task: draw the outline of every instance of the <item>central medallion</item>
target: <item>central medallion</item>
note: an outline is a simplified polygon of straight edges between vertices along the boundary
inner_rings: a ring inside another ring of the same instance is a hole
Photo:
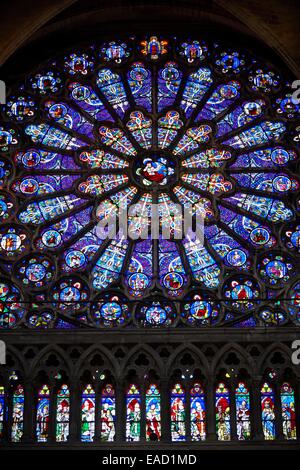
[[[138,183],[146,187],[165,186],[173,183],[176,177],[176,162],[172,156],[158,155],[154,154],[152,155],[139,158],[136,162],[134,171],[135,177]]]

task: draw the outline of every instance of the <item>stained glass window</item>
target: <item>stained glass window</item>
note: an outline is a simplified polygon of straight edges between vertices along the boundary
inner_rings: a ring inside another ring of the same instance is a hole
[[[275,430],[275,414],[274,393],[272,388],[267,382],[263,384],[261,391],[261,399],[262,421],[263,432],[265,440],[274,440],[276,435]]]
[[[230,411],[230,402],[229,391],[224,383],[219,383],[216,389],[215,399],[216,417],[216,427],[218,440],[222,441],[226,441],[231,439],[231,434]]]
[[[191,389],[190,393],[191,397],[190,399],[191,403],[190,405],[191,421],[191,440],[196,441],[205,440],[206,436],[206,407],[204,391],[200,383],[195,383]]]
[[[60,389],[57,394],[56,407],[56,441],[61,442],[65,442],[68,440],[69,432],[70,408],[70,394],[69,387],[64,384]]]
[[[291,99],[290,84],[265,60],[237,47],[200,38],[183,41],[154,36],[94,44],[81,52],[74,50],[42,65],[22,83],[16,84],[2,109],[0,128],[0,268],[7,276],[0,281],[0,298],[4,305],[0,318],[0,328],[14,328],[22,324],[32,329],[73,328],[83,323],[96,328],[115,328],[131,324],[136,327],[200,327],[226,323],[240,327],[269,326],[300,322],[300,307],[294,298],[299,290],[293,280],[298,271],[293,255],[299,253],[299,224],[297,212],[300,186],[296,175],[299,156],[297,126],[300,114],[300,106]],[[185,232],[182,239],[175,239],[178,232],[175,220],[181,210],[189,206],[204,217],[204,244]],[[119,215],[119,209],[128,210],[128,234],[119,230],[117,238],[107,241],[100,236],[99,224]],[[158,204],[160,218],[171,223],[171,239],[154,241],[149,236],[150,224],[148,218],[152,203]],[[271,299],[288,291],[289,302],[277,308]],[[144,295],[151,294],[155,297],[150,305],[143,302]],[[24,302],[28,294],[32,300],[31,308]],[[134,207],[141,212],[137,215],[129,212]],[[179,205],[174,215],[174,203]],[[146,232],[145,240],[138,238]],[[153,281],[157,271],[158,282]]]
[[[131,384],[127,390],[126,401],[126,441],[139,441],[141,433],[141,396],[139,388],[135,384]]]
[[[13,391],[12,402],[12,415],[11,434],[11,438],[12,442],[20,442],[23,434],[24,409],[24,390],[22,385],[18,385]]]
[[[5,415],[5,391],[3,386],[0,386],[0,438],[4,437],[3,436],[4,423]]]
[[[48,385],[43,385],[38,392],[37,406],[36,417],[36,437],[38,442],[47,442],[49,437],[49,431],[50,409],[50,391]]]
[[[286,382],[282,384],[280,393],[281,399],[281,408],[282,416],[283,432],[285,439],[290,440],[297,438],[296,427],[295,404],[294,391],[289,383]]]
[[[186,416],[186,404],[185,391],[180,383],[176,383],[171,392],[171,435],[172,441],[186,441],[186,422],[185,424]]]
[[[93,442],[94,437],[95,433],[95,391],[89,383],[83,391],[82,395],[81,404],[81,442]]]
[[[151,441],[156,441],[160,440],[161,434],[161,413],[160,394],[159,390],[155,384],[151,384],[146,392],[146,440]]]
[[[111,384],[107,384],[102,390],[101,397],[101,441],[114,441],[116,432],[115,428],[116,418],[116,407],[115,392],[114,388]]]
[[[236,412],[237,434],[238,440],[245,440],[250,439],[251,434],[250,411],[250,397],[249,392],[246,386],[243,382],[240,382],[236,388],[235,393],[236,408]]]

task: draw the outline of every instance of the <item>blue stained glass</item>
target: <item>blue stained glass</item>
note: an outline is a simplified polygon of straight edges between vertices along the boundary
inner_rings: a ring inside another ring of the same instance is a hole
[[[268,383],[264,383],[261,390],[261,411],[263,432],[265,440],[275,440],[275,413],[274,409],[275,405],[274,400],[274,394],[273,390]]]
[[[196,121],[206,120],[210,120],[215,118],[221,113],[225,111],[239,98],[240,94],[239,90],[241,86],[239,82],[235,81],[233,81],[220,85],[215,89],[197,116]]]
[[[231,177],[236,180],[240,187],[251,188],[259,191],[263,191],[269,193],[287,193],[298,190],[299,186],[298,181],[294,178],[285,173],[266,173],[243,173],[235,174],[231,173]]]
[[[285,86],[277,72],[266,61],[263,65],[251,54],[196,38],[179,41],[175,38],[164,39],[154,36],[136,41],[132,38],[127,41],[112,40],[69,52],[51,62],[53,70],[43,66],[14,90],[3,108],[4,122],[0,128],[0,271],[18,282],[18,287],[4,279],[0,283],[2,299],[13,299],[13,306],[5,305],[0,317],[0,328],[26,327],[36,329],[90,327],[99,328],[140,327],[150,328],[230,325],[236,328],[279,325],[300,320],[299,283],[291,284],[298,271],[292,255],[300,252],[300,227],[297,218],[300,209],[299,182],[297,176],[299,137],[299,104],[293,103],[289,82]],[[182,234],[184,210],[188,210],[192,221],[204,223],[204,240],[198,240],[191,228]],[[150,240],[153,203],[158,205],[157,238]],[[283,305],[273,303],[283,288],[292,298]],[[225,297],[226,312],[216,299],[221,291]],[[27,297],[34,303],[29,312],[22,304]],[[172,302],[183,299],[182,309],[175,309]],[[197,421],[192,431],[199,437],[201,425]],[[288,253],[277,253],[280,242]],[[260,304],[259,295],[267,297],[267,302]],[[39,302],[48,302],[48,306],[38,309]],[[116,237],[110,231],[115,222]]]
[[[59,191],[68,190],[72,188],[74,182],[78,179],[78,175],[64,175],[56,174],[55,176],[45,175],[28,176],[24,177],[20,180],[16,179],[11,186],[12,192],[18,193],[22,196],[34,196],[55,193]]]
[[[128,286],[129,293],[134,297],[140,297],[144,295],[146,290],[151,286],[153,274],[152,269],[153,262],[152,257],[152,239],[147,240],[143,241],[136,244],[131,256],[130,262],[126,274],[126,283]]]
[[[232,231],[236,233],[240,236],[251,245],[252,245],[258,248],[262,246],[271,247],[276,244],[276,240],[272,234],[270,228],[255,221],[250,218],[240,214],[237,214],[227,208],[221,206],[219,210],[220,210],[220,220],[227,225]]]
[[[219,277],[221,272],[218,265],[214,259],[200,241],[183,240],[183,244],[193,275],[196,280],[203,283],[206,287],[211,288],[216,288],[219,284]]]
[[[252,195],[241,193],[236,193],[235,196],[228,198],[224,198],[224,201],[228,201],[231,205],[236,206],[255,216],[256,215],[262,218],[273,222],[286,221],[290,220],[293,216],[293,212],[290,208],[286,206],[284,202],[274,199],[267,197]]]
[[[47,117],[51,120],[60,125],[84,135],[89,138],[93,138],[93,124],[88,121],[77,111],[64,102],[57,102],[50,100],[45,102],[44,106],[47,113]]]
[[[119,115],[121,117],[123,117],[126,110],[129,106],[128,99],[126,94],[125,89],[122,83],[121,78],[117,73],[113,73],[110,69],[102,69],[98,72],[97,85],[100,90],[111,105]]]
[[[56,405],[56,442],[67,442],[69,434],[70,406],[70,393],[69,389],[67,385],[63,385],[60,389],[57,394]]]
[[[199,103],[209,89],[213,82],[212,74],[210,69],[205,67],[200,67],[197,71],[190,74],[188,78],[184,89],[180,106],[185,113],[187,117],[190,117],[193,111]]]
[[[152,99],[151,88],[152,84],[151,82],[152,78],[152,74],[150,70],[144,66],[144,64],[140,62],[135,62],[137,63],[133,63],[129,70],[127,75],[127,79],[137,106],[141,106],[150,112],[152,108]]]
[[[11,434],[11,438],[12,442],[20,442],[22,438],[23,434],[24,418],[24,390],[22,386],[18,385],[15,389],[13,394],[12,403],[12,415]],[[1,398],[1,391],[0,396]],[[1,423],[1,417],[0,422]],[[1,430],[0,433],[1,436]],[[1,411],[0,414],[1,416]]]
[[[295,401],[294,390],[288,382],[282,383],[280,397],[281,395],[281,408],[283,423],[283,432],[285,439],[290,440],[295,440],[297,437],[296,421],[295,406]]]
[[[270,141],[276,141],[280,139],[286,130],[286,126],[281,122],[275,122],[265,121],[260,124],[242,132],[234,137],[222,142],[223,145],[228,145],[234,148],[243,148],[261,145],[269,142]]]
[[[31,139],[34,143],[39,143],[46,146],[51,147],[62,149],[72,150],[76,150],[76,149],[86,145],[86,142],[71,136],[71,135],[57,128],[51,126],[47,124],[43,123],[43,124],[34,125],[34,124],[28,126],[25,130],[26,133]]]
[[[20,152],[16,154],[15,159],[16,163],[21,167],[27,170],[55,170],[64,169],[71,170],[80,169],[80,165],[79,167],[74,160],[73,156],[63,155],[56,153],[38,149],[33,148],[27,150],[24,152]]]
[[[236,408],[237,432],[238,440],[246,440],[250,439],[251,434],[250,411],[250,397],[249,392],[244,383],[240,382],[235,390]]]
[[[160,282],[163,288],[167,291],[169,296],[174,297],[181,295],[185,286],[187,282],[187,279],[184,267],[181,258],[178,247],[175,242],[170,241],[161,239],[159,242],[159,270]]]
[[[252,122],[258,118],[263,115],[266,104],[265,100],[258,100],[254,101],[249,101],[245,102],[240,106],[236,108],[228,114],[221,120],[217,123],[217,130],[216,137],[222,136],[230,132],[246,125]]]
[[[191,427],[191,441],[201,441],[206,439],[206,410],[205,397],[204,392],[202,387],[199,383],[195,383],[191,389],[190,393],[191,397],[190,399]]]
[[[146,393],[146,441],[159,441],[161,434],[161,415],[160,396],[160,392],[155,384],[151,384]]]
[[[118,280],[124,261],[128,244],[128,240],[122,239],[118,241],[112,241],[109,246],[100,257],[94,267],[92,271],[93,281],[93,287],[96,289],[103,289],[109,286],[114,281]]]
[[[171,437],[173,442],[184,441],[186,440],[186,425],[185,423],[186,413],[185,409],[186,405],[185,392],[180,383],[176,383],[171,392]]]
[[[243,169],[248,168],[276,168],[288,165],[288,163],[297,159],[297,155],[295,151],[290,149],[287,149],[281,146],[277,146],[255,151],[250,153],[237,156],[236,160],[229,167],[233,169],[239,168]]]
[[[19,220],[24,223],[31,223],[37,225],[39,225],[46,221],[54,219],[59,216],[71,209],[78,208],[86,202],[85,200],[79,198],[75,195],[69,194],[70,195],[60,196],[38,202],[29,203],[26,207],[26,209],[19,214]]]
[[[81,402],[81,442],[93,442],[95,431],[95,391],[89,383],[83,391]]]
[[[91,86],[77,82],[73,82],[68,85],[69,94],[69,98],[84,111],[96,120],[99,121],[103,120],[114,121],[110,114],[107,110],[102,102]]]
[[[229,235],[226,231],[219,228],[215,225],[211,225],[208,227],[206,227],[205,231],[206,237],[210,246],[216,251],[218,255],[222,258],[225,265],[239,269],[249,270],[250,266],[250,260],[249,251],[242,247],[233,237]]]
[[[159,113],[163,108],[168,106],[172,106],[175,100],[181,82],[182,74],[178,66],[175,62],[168,62],[158,73],[158,102],[157,104]]]
[[[35,240],[35,245],[39,251],[44,251],[50,249],[57,249],[74,236],[82,230],[89,221],[92,209],[91,207],[90,207],[70,216],[67,220],[65,219],[54,224],[49,225],[45,228],[39,230],[37,238]]]
[[[102,390],[101,399],[101,441],[109,442],[114,441],[115,437],[116,404],[114,387],[108,383]]]
[[[38,392],[38,397],[36,415],[36,437],[38,442],[47,442],[49,438],[49,425],[50,415],[49,411],[50,409],[50,391],[47,385],[43,385]]]

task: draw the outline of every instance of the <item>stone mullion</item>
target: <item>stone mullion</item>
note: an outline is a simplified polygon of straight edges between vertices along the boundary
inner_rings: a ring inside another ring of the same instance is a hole
[[[230,383],[229,395],[230,399],[230,430],[231,440],[238,440],[237,431],[237,427],[236,408],[236,404],[235,389],[236,385],[235,381],[232,380]]]
[[[101,399],[102,391],[101,389],[98,381],[96,381],[95,386],[95,432],[93,441],[98,443],[101,439],[101,427],[102,429],[101,420]]]
[[[48,437],[47,441],[50,442],[56,442],[56,404],[57,392],[58,388],[55,385],[55,384],[54,380],[51,380],[49,386],[50,390],[49,411],[49,422],[48,433]]]
[[[206,385],[206,419],[207,441],[216,441],[217,439],[216,431],[215,410],[215,384],[213,376],[209,376]]]
[[[35,440],[36,405],[37,395],[37,388],[33,386],[31,380],[24,380],[24,420],[23,429],[22,442],[30,444],[34,442]]]
[[[251,436],[253,440],[263,440],[264,438],[262,425],[261,408],[261,389],[262,377],[257,377],[252,380],[250,390],[250,412],[251,432]]]
[[[142,442],[146,442],[146,395],[145,397],[146,391],[146,385],[144,381],[145,380],[140,379],[138,383],[141,383],[140,389],[141,397],[141,412],[140,431],[140,441]]]
[[[186,400],[185,413],[186,433],[186,441],[189,442],[191,441],[191,399],[190,401],[191,393],[191,383],[188,379],[186,386],[185,393]]]
[[[169,382],[167,378],[164,378],[161,382],[160,392],[161,394],[161,442],[171,442],[170,414],[170,397]]]
[[[79,441],[80,417],[80,400],[79,396],[78,383],[76,379],[72,379],[70,382],[70,402],[69,433],[68,442],[75,442]]]
[[[275,422],[275,427],[276,439],[281,441],[284,437],[283,433],[282,418],[281,404],[280,395],[280,385],[277,381],[274,385],[274,402]]]
[[[124,442],[126,439],[126,404],[125,385],[122,381],[117,382],[115,391],[116,395],[116,433],[115,440],[118,442]]]

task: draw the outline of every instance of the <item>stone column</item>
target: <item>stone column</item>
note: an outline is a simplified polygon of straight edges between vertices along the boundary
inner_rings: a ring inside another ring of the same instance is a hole
[[[206,419],[207,441],[216,441],[217,439],[216,431],[215,408],[215,382],[213,376],[208,376],[206,384]]]
[[[251,432],[251,436],[253,440],[259,441],[264,440],[263,430],[262,426],[261,409],[261,393],[262,377],[258,376],[252,379],[250,389],[250,410]]]

